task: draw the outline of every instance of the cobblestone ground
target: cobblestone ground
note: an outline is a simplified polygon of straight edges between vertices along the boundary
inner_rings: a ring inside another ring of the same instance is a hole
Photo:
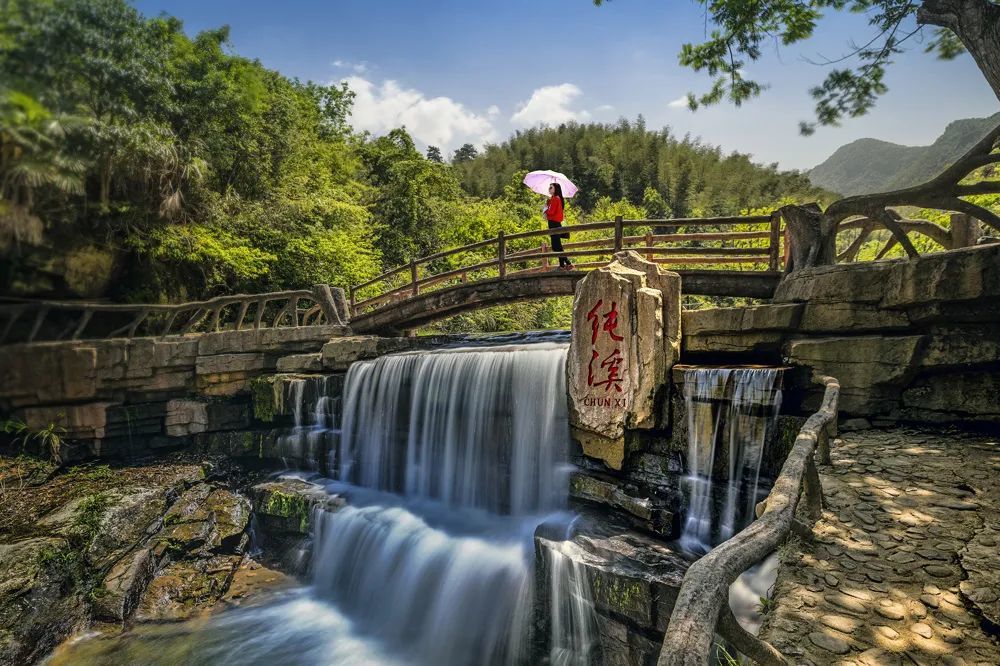
[[[844,433],[833,449],[833,466],[820,467],[827,508],[814,528],[812,540],[794,540],[784,547],[772,603],[760,634],[799,664],[965,664],[1000,665],[1000,453],[998,438],[894,429]]]

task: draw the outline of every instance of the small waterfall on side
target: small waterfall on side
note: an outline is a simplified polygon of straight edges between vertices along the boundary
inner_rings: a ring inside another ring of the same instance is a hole
[[[684,392],[688,423],[688,511],[681,539],[682,546],[690,551],[705,553],[715,545],[729,538],[752,520],[764,444],[780,408],[781,392],[776,387],[779,370],[772,368],[702,368],[685,371]],[[715,479],[717,475],[716,460],[720,453],[726,455],[725,500],[718,506]],[[725,449],[718,451],[719,440],[725,438]]]
[[[563,469],[568,441],[565,382],[566,345],[542,344],[528,346],[394,355],[351,365],[346,381],[338,479],[411,497],[434,498],[452,506],[476,507],[496,513],[520,515],[557,508],[565,503],[567,478]]]
[[[320,471],[323,465],[323,457],[336,443],[339,438],[339,431],[336,426],[337,398],[334,394],[336,378],[329,376],[319,376],[291,380],[286,388],[284,399],[291,407],[294,425],[290,432],[280,435],[276,442],[279,454],[288,467]]]

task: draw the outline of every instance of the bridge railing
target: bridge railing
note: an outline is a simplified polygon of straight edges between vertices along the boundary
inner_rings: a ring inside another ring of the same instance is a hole
[[[508,234],[501,232],[496,237],[418,258],[348,289],[352,316],[418,295],[429,290],[477,280],[503,278],[553,270],[560,256],[582,261],[575,263],[576,270],[588,270],[606,265],[616,251],[634,250],[651,261],[672,267],[735,268],[765,271],[779,271],[783,262],[781,217],[774,214],[755,216],[629,220],[618,217],[614,220],[588,223],[563,227],[560,233],[583,236],[583,240],[562,242],[564,252],[554,252],[548,243],[555,230],[546,229]]]
[[[177,304],[114,304],[54,301],[33,301],[0,303],[0,345],[49,341],[149,336],[292,326],[307,326],[325,323],[343,324],[333,292],[328,285],[316,285],[310,290],[295,290],[249,295],[227,295],[206,300]]]

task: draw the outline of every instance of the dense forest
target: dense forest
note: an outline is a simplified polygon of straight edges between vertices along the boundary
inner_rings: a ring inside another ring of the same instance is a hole
[[[569,207],[570,222],[624,215],[659,217],[733,214],[790,200],[809,201],[824,197],[803,175],[754,164],[748,155],[728,154],[699,140],[648,129],[642,120],[531,129],[481,151],[466,145],[446,161],[434,146],[422,152],[403,127],[378,137],[356,132],[350,126],[352,92],[344,85],[324,85],[287,78],[231,51],[225,27],[188,37],[180,21],[168,16],[145,18],[123,0],[11,0],[0,15],[0,292],[10,296],[168,302],[228,293],[276,290],[321,282],[347,287],[415,256],[494,235],[540,227],[539,198],[519,184],[528,169],[549,168],[566,172],[583,190]],[[553,321],[552,304],[504,308],[458,327],[541,326]]]

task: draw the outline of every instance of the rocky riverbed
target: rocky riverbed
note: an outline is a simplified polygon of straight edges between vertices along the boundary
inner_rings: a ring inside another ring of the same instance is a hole
[[[21,455],[0,460],[0,664],[20,664],[36,662],[66,638],[89,627],[110,634],[137,623],[176,621],[243,601],[259,587],[280,584],[284,576],[265,568],[249,556],[251,503],[245,488],[252,476],[238,473],[222,460],[189,460],[179,457],[160,460],[154,464],[118,466],[95,464],[63,468]]]

